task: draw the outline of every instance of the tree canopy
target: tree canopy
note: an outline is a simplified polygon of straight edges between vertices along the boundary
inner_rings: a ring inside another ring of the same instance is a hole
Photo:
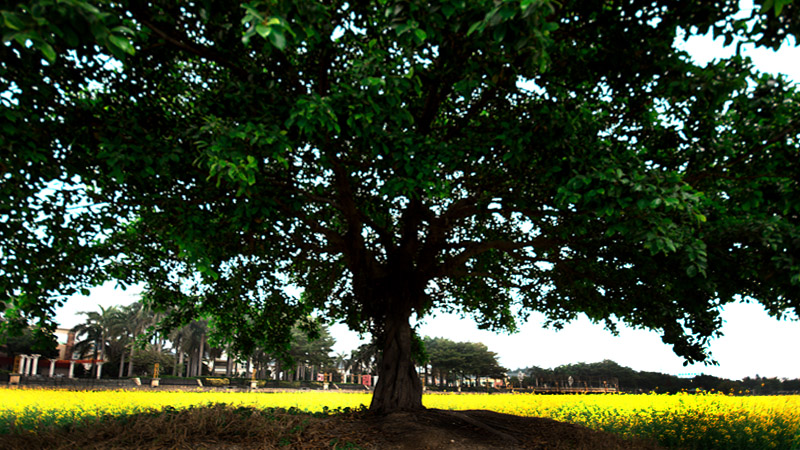
[[[37,353],[46,358],[58,357],[59,353],[57,348],[59,344],[52,334],[48,335],[41,333],[37,334],[32,330],[26,328],[19,334],[7,334],[0,336],[0,349],[10,357],[21,355]]]
[[[776,317],[800,306],[800,209],[798,141],[800,98],[796,86],[781,77],[759,74],[741,53],[701,66],[676,46],[677,36],[713,32],[730,43],[775,48],[798,34],[800,6],[785,0],[756,0],[756,9],[739,15],[739,2],[484,0],[405,1],[205,0],[197,2],[35,0],[2,4],[0,59],[0,272],[0,291],[8,325],[25,318],[46,327],[62,297],[112,278],[124,284],[146,283],[156,308],[173,308],[175,324],[206,315],[244,351],[259,345],[269,351],[288,351],[292,326],[316,311],[359,332],[373,333],[383,351],[372,411],[421,408],[421,386],[413,367],[414,335],[408,320],[438,308],[472,315],[482,328],[510,330],[532,310],[541,311],[555,327],[582,313],[613,328],[617,322],[654,329],[688,362],[705,360],[708,340],[719,332],[719,307],[740,297],[758,300]]]
[[[438,337],[434,338],[426,337],[423,341],[427,357],[427,363],[431,368],[431,373],[434,378],[434,382],[445,381],[451,377],[456,378],[462,378],[466,376],[498,378],[503,379],[507,370],[498,364],[496,353],[488,350],[487,346],[483,343],[463,342],[457,342],[444,338]]]
[[[328,367],[333,366],[332,348],[335,344],[335,340],[331,335],[327,326],[323,325],[319,325],[319,334],[315,339],[310,340],[307,334],[296,328],[292,329],[292,337],[293,343],[289,351],[290,355],[295,363],[301,363],[307,366]]]

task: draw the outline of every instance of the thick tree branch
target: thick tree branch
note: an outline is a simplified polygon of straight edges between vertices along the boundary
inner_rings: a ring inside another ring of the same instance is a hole
[[[429,212],[420,199],[421,193],[412,199],[402,216],[401,221],[402,227],[400,241],[398,247],[403,254],[414,256],[416,255],[420,244],[418,235],[423,219]]]
[[[364,228],[363,214],[358,208],[355,202],[355,195],[352,188],[349,175],[341,162],[331,155],[335,191],[338,198],[342,213],[347,223],[347,231],[344,237],[344,254],[354,274],[370,274],[376,277],[378,270],[378,264],[376,258],[367,247],[362,233]],[[379,229],[375,231],[380,233]]]
[[[432,271],[436,264],[436,256],[446,241],[448,232],[452,231],[452,223],[466,217],[476,214],[479,210],[476,204],[477,201],[475,197],[471,196],[459,200],[453,203],[443,214],[430,220],[428,232],[426,238],[419,253],[419,264],[422,270],[426,272]]]
[[[415,120],[418,132],[423,135],[428,133],[442,103],[450,94],[456,81],[463,74],[464,58],[464,50],[455,40],[451,39],[439,48],[439,54],[423,80],[423,90],[427,93],[424,103]]]

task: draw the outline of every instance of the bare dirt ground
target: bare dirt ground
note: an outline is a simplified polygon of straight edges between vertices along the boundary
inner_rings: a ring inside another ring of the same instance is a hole
[[[413,413],[403,412],[377,418],[360,412],[320,417],[299,414],[277,413],[266,414],[250,409],[216,406],[109,420],[74,427],[0,436],[0,449],[200,449],[241,450],[264,449],[430,449],[499,449],[584,449],[588,450],[639,449],[659,450],[659,446],[643,441],[628,441],[611,434],[548,419],[513,416],[483,410],[453,411],[430,409]]]
[[[590,449],[594,450],[629,449],[660,449],[656,445],[642,441],[633,442],[624,440],[612,434],[594,431],[584,427],[543,418],[522,417],[481,410],[461,411],[450,411],[430,409],[421,412],[407,413],[397,413],[381,418],[364,418],[359,422],[349,423],[354,438],[352,442],[361,442],[363,448],[388,449],[550,449]]]

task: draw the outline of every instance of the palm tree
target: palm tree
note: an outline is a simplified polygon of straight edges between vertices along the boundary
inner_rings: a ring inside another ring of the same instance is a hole
[[[210,372],[212,376],[215,375],[217,359],[221,358],[225,350],[223,347],[217,347],[209,345],[207,349],[208,356],[211,362]]]
[[[198,320],[191,323],[190,324],[191,333],[189,342],[193,351],[193,352],[189,354],[194,356],[193,361],[193,376],[202,376],[203,374],[202,368],[207,344],[208,321],[202,320]]]
[[[380,354],[377,347],[374,342],[363,344],[351,352],[348,362],[348,368],[353,372],[359,374],[367,373],[368,374],[375,372]]]
[[[205,320],[195,320],[174,331],[170,334],[170,339],[174,344],[178,359],[176,367],[182,365],[184,354],[188,355],[187,368],[185,377],[202,376],[202,362],[207,350],[207,345],[208,322]]]
[[[172,342],[175,353],[175,363],[173,367],[173,376],[184,376],[183,369],[183,362],[185,353],[183,349],[183,343],[188,333],[188,327],[183,327],[172,330],[169,336],[169,340]]]
[[[134,367],[133,363],[137,346],[135,341],[148,327],[156,323],[156,319],[151,309],[147,307],[140,301],[137,301],[123,308],[122,316],[124,317],[126,331],[128,336],[129,354],[128,358],[129,362],[127,374],[128,378],[132,376]]]
[[[76,340],[75,349],[83,358],[89,351],[93,351],[93,359],[90,372],[93,376],[97,373],[95,360],[104,361],[110,338],[114,335],[119,323],[119,307],[113,306],[106,308],[99,305],[100,311],[78,312],[87,316],[86,321],[74,327],[73,330],[76,335]],[[83,340],[79,340],[83,335],[87,336]]]
[[[336,373],[340,379],[341,382],[346,382],[346,378],[348,371],[347,358],[347,354],[343,352],[337,352],[333,358],[333,363],[336,370]]]
[[[225,376],[228,377],[232,376],[233,367],[236,359],[233,359],[233,355],[231,354],[232,348],[230,343],[228,343],[225,348],[226,362],[226,369]]]

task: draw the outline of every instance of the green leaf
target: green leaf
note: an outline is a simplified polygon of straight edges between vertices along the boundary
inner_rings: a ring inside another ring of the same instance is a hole
[[[264,24],[258,24],[255,28],[256,33],[260,35],[262,38],[266,38],[271,34],[272,28]]]
[[[427,33],[423,30],[419,28],[415,28],[414,33],[415,37],[418,43],[421,43],[425,41],[427,37]]]
[[[3,22],[7,27],[17,31],[21,31],[25,28],[25,24],[19,18],[16,14],[8,11],[0,11],[3,17]]]
[[[542,26],[542,30],[545,32],[549,32],[557,30],[559,27],[558,23],[554,22],[547,22]]]
[[[784,6],[788,4],[792,3],[793,0],[775,0],[775,15],[776,17],[780,15]]]
[[[271,43],[277,48],[282,51],[286,48],[286,39],[281,29],[273,27],[271,32],[268,37]]]
[[[111,29],[112,34],[113,33],[120,34],[126,34],[130,36],[135,36],[136,33],[131,28],[124,26],[117,26]]]
[[[414,26],[413,22],[410,21],[405,23],[398,25],[395,29],[396,34],[399,36],[403,34]]]
[[[121,36],[113,35],[113,34],[109,36],[109,41],[115,46],[129,55],[134,55],[135,51],[128,38]]]
[[[78,5],[87,12],[93,15],[96,15],[100,14],[100,10],[96,8],[96,7],[87,2],[86,2],[80,1],[82,2],[78,2]]]
[[[469,27],[467,34],[468,37],[485,23],[483,21],[479,21],[474,23]]]
[[[51,63],[55,62],[57,55],[53,47],[48,43],[39,41],[41,42],[35,43],[35,47],[40,50],[47,60]]]
[[[384,86],[386,85],[386,81],[384,79],[377,77],[365,77],[361,82],[362,85],[369,86]]]

